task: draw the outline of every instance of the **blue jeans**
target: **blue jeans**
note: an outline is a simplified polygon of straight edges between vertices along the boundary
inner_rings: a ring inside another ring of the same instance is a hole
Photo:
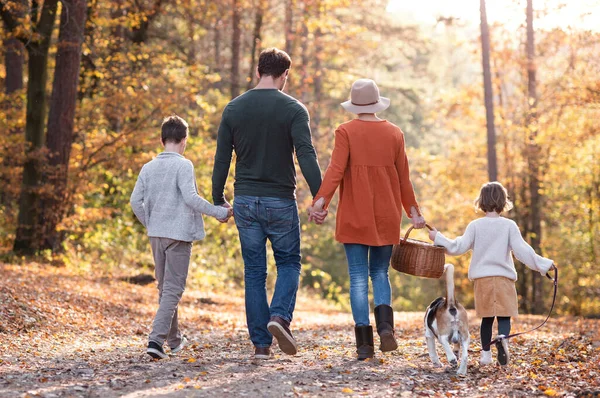
[[[391,305],[391,287],[388,274],[388,271],[393,245],[381,246],[370,246],[359,244],[344,244],[348,265],[350,281],[350,299],[353,317],[356,326],[368,326],[370,323],[369,313],[368,280],[370,276],[373,287],[374,305],[377,306],[382,304]]]
[[[278,316],[289,322],[292,321],[300,275],[300,225],[296,201],[291,199],[245,196],[236,196],[234,200],[234,216],[240,239],[244,266],[246,317],[251,340],[256,347],[269,347],[272,342],[272,335],[266,328],[271,316]],[[267,299],[266,285],[267,273],[266,244],[267,238],[271,242],[277,269],[277,277],[270,308]]]

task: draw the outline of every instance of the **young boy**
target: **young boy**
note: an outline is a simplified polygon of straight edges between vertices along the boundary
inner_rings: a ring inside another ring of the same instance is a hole
[[[155,317],[149,339],[147,353],[155,359],[168,358],[162,347],[166,339],[173,355],[181,350],[188,341],[181,334],[178,327],[177,308],[185,287],[191,254],[192,240],[202,240],[205,236],[202,214],[210,215],[223,222],[231,218],[233,210],[219,206],[214,206],[198,195],[193,164],[183,156],[187,141],[188,125],[183,119],[177,116],[171,116],[164,119],[161,128],[161,141],[165,150],[154,159],[143,166],[130,199],[131,206],[137,218],[147,228],[155,263],[155,271],[159,292],[159,307]]]

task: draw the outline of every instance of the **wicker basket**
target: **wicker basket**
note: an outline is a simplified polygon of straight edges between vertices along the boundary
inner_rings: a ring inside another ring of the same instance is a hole
[[[406,233],[404,239],[401,239],[400,243],[394,246],[392,254],[391,263],[392,267],[397,271],[416,276],[431,278],[440,278],[444,272],[445,254],[445,249],[439,246],[435,246],[429,243],[407,238],[414,227],[411,226]],[[433,229],[428,225],[426,225],[429,230]]]

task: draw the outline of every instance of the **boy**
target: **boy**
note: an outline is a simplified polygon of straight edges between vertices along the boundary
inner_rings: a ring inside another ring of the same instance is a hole
[[[161,141],[165,150],[154,159],[143,166],[130,199],[131,206],[137,218],[147,228],[155,263],[155,271],[159,292],[159,305],[149,338],[147,353],[155,359],[168,358],[162,347],[166,339],[173,355],[185,347],[187,339],[181,335],[178,327],[177,308],[185,287],[191,253],[192,241],[204,239],[205,235],[202,214],[210,215],[223,222],[227,221],[232,215],[233,210],[219,206],[214,206],[198,195],[193,164],[183,156],[187,142],[188,124],[179,116],[171,116],[164,119],[161,128]]]

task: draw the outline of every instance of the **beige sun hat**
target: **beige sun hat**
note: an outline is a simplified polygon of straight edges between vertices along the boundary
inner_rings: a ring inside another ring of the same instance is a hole
[[[381,97],[376,83],[370,79],[359,79],[353,83],[350,96],[350,100],[341,104],[343,108],[350,112],[358,114],[363,113],[376,113],[384,110],[388,108],[390,104],[390,99],[385,97]]]

